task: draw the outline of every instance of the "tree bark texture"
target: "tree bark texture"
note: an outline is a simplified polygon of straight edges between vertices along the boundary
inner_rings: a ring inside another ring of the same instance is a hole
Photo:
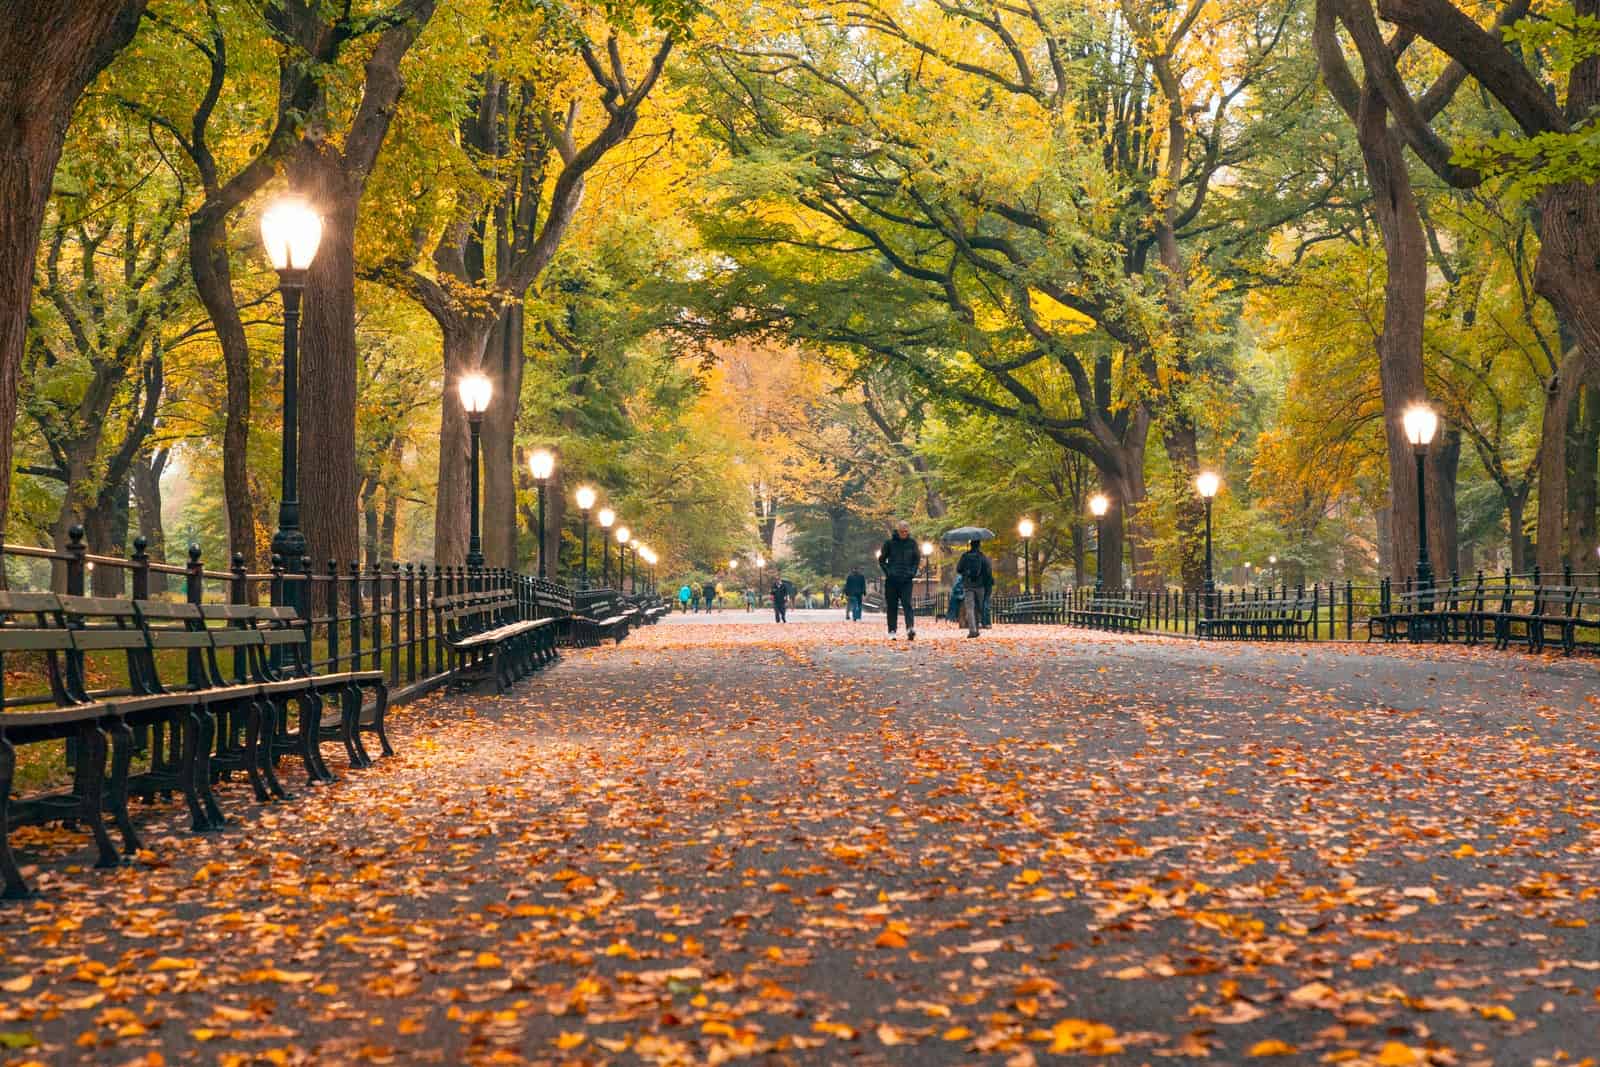
[[[133,36],[148,0],[6,0],[0,7],[0,539],[4,536],[8,516],[13,455],[12,433],[17,417],[17,382],[25,345],[38,239],[70,116],[83,90]]]

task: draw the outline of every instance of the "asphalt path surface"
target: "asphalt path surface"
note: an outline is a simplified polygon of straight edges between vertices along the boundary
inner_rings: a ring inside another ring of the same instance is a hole
[[[839,612],[793,612],[788,626],[735,611],[674,617],[613,647],[577,652],[503,696],[441,695],[395,712],[396,757],[290,802],[256,807],[237,783],[223,788],[234,829],[196,838],[170,804],[139,811],[149,854],[118,872],[85,871],[81,835],[19,831],[40,897],[0,909],[0,1060],[53,1063],[543,1062],[1024,1063],[1062,1058],[1108,1063],[1572,1064],[1600,1054],[1600,673],[1596,662],[1453,649],[1217,644],[1034,627],[993,630],[973,642],[949,625],[924,622],[915,643],[887,640],[881,615],[847,625]]]

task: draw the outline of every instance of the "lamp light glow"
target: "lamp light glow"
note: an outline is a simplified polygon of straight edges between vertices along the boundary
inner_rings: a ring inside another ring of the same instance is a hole
[[[602,528],[609,529],[615,521],[616,517],[615,510],[609,508],[602,508],[598,513],[597,517],[599,524]]]
[[[1210,471],[1203,471],[1196,477],[1195,484],[1198,493],[1203,497],[1209,499],[1215,497],[1220,488],[1221,482],[1220,476]]]
[[[1107,513],[1109,509],[1110,503],[1109,497],[1103,493],[1097,493],[1089,499],[1089,508],[1092,514],[1097,518],[1104,517]]]
[[[464,374],[458,381],[458,391],[464,411],[470,416],[481,416],[488,408],[493,393],[493,384],[487,376],[477,372]]]
[[[1020,536],[1025,539],[1033,537],[1035,530],[1035,524],[1031,519],[1025,518],[1018,523],[1018,531]]]
[[[530,474],[536,481],[545,482],[553,475],[555,464],[555,457],[553,453],[546,449],[541,448],[534,451],[529,457]]]
[[[262,241],[273,268],[278,271],[303,271],[309,268],[319,247],[322,230],[322,220],[316,211],[303,198],[291,197],[274,202],[262,215],[260,224]]]
[[[933,542],[925,540],[921,544],[920,548],[922,556],[927,557],[932,556],[935,547]]]
[[[630,528],[624,525],[618,528],[615,535],[619,544],[628,544],[632,537]]]
[[[1402,424],[1407,440],[1415,447],[1420,448],[1428,446],[1435,436],[1439,421],[1437,413],[1426,404],[1416,404],[1406,409],[1402,416]]]
[[[587,512],[595,505],[597,498],[597,491],[592,487],[584,485],[577,488],[575,495],[575,499],[580,510]]]

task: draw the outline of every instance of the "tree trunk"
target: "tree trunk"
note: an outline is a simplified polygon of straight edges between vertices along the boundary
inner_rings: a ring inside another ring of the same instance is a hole
[[[1573,431],[1571,436],[1572,454],[1570,459],[1568,559],[1576,572],[1596,567],[1597,562],[1596,547],[1600,540],[1597,530],[1597,495],[1600,491],[1597,481],[1600,465],[1600,377],[1585,383],[1581,396],[1581,412],[1575,414]]]
[[[461,406],[456,384],[460,376],[483,365],[484,346],[493,322],[476,319],[450,322],[444,329],[443,348],[443,379],[437,499],[435,518],[434,560],[445,566],[464,565],[468,547],[470,527],[470,440],[468,423]]]
[[[306,540],[308,565],[315,567],[330,559],[345,563],[359,559],[358,478],[356,463],[357,352],[355,330],[355,238],[360,188],[352,188],[338,154],[325,147],[300,152],[289,167],[295,189],[323,211],[322,239],[307,279],[300,350],[299,392],[300,426],[298,457],[301,524]]]
[[[1528,494],[1526,485],[1517,492],[1503,495],[1508,520],[1509,546],[1512,570],[1516,573],[1527,573],[1529,566],[1529,542],[1525,525],[1525,510]]]
[[[247,571],[259,570],[256,518],[249,472],[249,440],[251,421],[251,372],[249,344],[233,291],[227,229],[227,213],[208,206],[194,213],[190,221],[189,265],[196,291],[214,329],[223,360],[225,379],[224,431],[222,445],[223,498],[230,553],[243,556]],[[281,395],[273,400],[281,407]]]
[[[1428,467],[1428,513],[1431,556],[1437,561],[1435,568],[1441,579],[1456,570],[1459,547],[1459,528],[1456,493],[1462,438],[1459,429],[1446,427],[1437,437],[1430,453]]]
[[[164,519],[162,513],[162,494],[160,481],[170,454],[167,449],[163,448],[151,454],[142,455],[134,462],[132,481],[134,499],[138,514],[140,535],[145,539],[147,553],[152,562],[166,562]],[[153,571],[148,578],[151,595],[166,591],[165,574]]]
[[[112,556],[122,556],[126,554],[128,532],[130,523],[129,494],[129,481],[124,478],[104,487],[98,497],[95,506],[85,515],[85,539],[92,552]],[[94,568],[88,584],[90,595],[112,597],[125,596],[125,568],[106,565]]]
[[[1074,573],[1074,587],[1083,587],[1086,583],[1086,541],[1084,527],[1078,523],[1073,523],[1071,530],[1071,548]]]
[[[1125,585],[1123,558],[1125,545],[1125,509],[1114,503],[1112,507],[1099,523],[1096,549],[1097,553],[1097,574],[1105,590],[1120,591]]]
[[[38,238],[71,113],[86,86],[133,36],[148,0],[9,0],[0,19],[0,539],[4,536],[9,510],[13,449],[12,432],[17,418],[17,381],[25,344]]]
[[[397,544],[398,518],[400,507],[400,496],[394,492],[386,491],[381,518],[379,546],[385,557],[392,561],[398,559]]]
[[[1400,140],[1387,126],[1388,112],[1377,89],[1363,91],[1356,126],[1372,196],[1371,209],[1382,233],[1386,260],[1384,320],[1377,347],[1390,480],[1391,575],[1400,580],[1415,573],[1420,548],[1416,518],[1418,501],[1414,450],[1405,437],[1400,415],[1411,405],[1427,400],[1422,358],[1422,341],[1426,299],[1427,246]]]
[[[1538,564],[1545,573],[1553,573],[1560,568],[1563,555],[1568,498],[1568,430],[1580,385],[1583,356],[1581,348],[1575,344],[1566,354],[1559,369],[1547,387],[1542,415],[1540,443],[1538,457],[1538,512],[1534,546]]]
[[[1180,480],[1175,497],[1178,502],[1176,512],[1180,559],[1180,580],[1185,591],[1196,592],[1202,590],[1204,578],[1204,503],[1193,489],[1193,479],[1199,470],[1197,431],[1192,419],[1174,412],[1164,430],[1163,439],[1174,477]]]
[[[494,398],[485,417],[482,430],[483,496],[483,547],[488,567],[517,568],[516,470],[515,447],[524,369],[524,318],[521,304],[507,306],[488,338],[484,358],[484,369],[495,385]]]
[[[375,478],[369,478],[363,486],[361,500],[363,517],[364,551],[365,562],[369,567],[380,560],[379,549],[379,512],[377,499],[378,485]]]

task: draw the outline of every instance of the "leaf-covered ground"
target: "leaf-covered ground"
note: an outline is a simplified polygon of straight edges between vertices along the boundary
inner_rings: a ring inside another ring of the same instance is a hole
[[[0,909],[0,1059],[54,1063],[564,1062],[1027,1063],[1059,1057],[1106,1063],[1572,1064],[1600,1054],[1600,677],[1595,664],[1457,650],[1235,646],[1021,627],[970,641],[926,624],[916,645],[886,642],[877,623],[775,626],[678,618],[615,647],[577,653],[503,697],[437,696],[397,714],[398,758],[287,803],[257,808],[235,784],[223,793],[239,823],[224,835],[189,836],[174,805],[141,812],[150,852],[113,873],[71,867],[89,855],[76,834],[19,832],[42,896]]]

